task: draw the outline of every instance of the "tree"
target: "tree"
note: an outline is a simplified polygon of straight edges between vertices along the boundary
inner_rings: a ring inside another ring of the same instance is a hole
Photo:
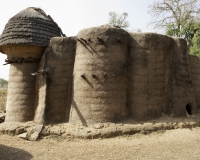
[[[128,13],[125,12],[120,15],[115,12],[109,12],[109,25],[111,25],[116,26],[121,28],[126,29],[129,27],[129,23],[130,22],[126,21],[127,16],[128,18]]]
[[[197,4],[197,0],[163,0],[159,1],[155,1],[152,5],[149,5],[150,10],[149,11],[153,18],[152,22],[149,23],[154,26],[154,28],[173,30],[173,36],[180,37],[182,37],[181,36],[180,32],[184,24],[183,22],[185,22],[190,23],[198,19],[197,18],[199,13],[199,9]]]
[[[200,57],[200,22],[196,22],[191,28],[191,30],[194,32],[192,32],[194,35],[192,39],[191,39],[189,51],[190,53],[196,55]]]
[[[150,9],[149,12],[153,17],[154,21],[150,22],[154,27],[164,29],[167,35],[171,36],[184,38],[187,41],[188,45],[188,49],[192,55],[193,54],[200,55],[200,48],[199,50],[200,44],[199,45],[200,40],[199,38],[200,34],[200,31],[199,33],[200,28],[199,17],[200,9],[199,9],[197,4],[197,0],[164,0],[160,1],[154,2],[154,4],[149,6]]]

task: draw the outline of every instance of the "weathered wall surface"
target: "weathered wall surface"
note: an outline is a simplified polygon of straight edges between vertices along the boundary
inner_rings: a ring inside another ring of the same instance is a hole
[[[74,61],[76,46],[76,37],[68,37],[70,38],[62,37],[55,37],[50,40],[50,43],[44,54],[42,61],[41,60],[42,66],[39,68],[46,72],[44,77],[41,73],[38,80],[39,96],[39,101],[36,112],[35,121],[40,122],[44,121],[46,123],[52,123],[67,122],[69,117],[70,101],[71,97],[72,75],[73,71]],[[44,101],[46,103],[44,107],[43,105]],[[42,93],[43,96],[47,97],[40,97]],[[43,113],[44,115],[40,114]],[[44,118],[44,120],[41,119]]]
[[[171,38],[165,36],[152,33],[130,33],[132,38],[131,43],[130,53],[129,78],[130,87],[129,88],[129,99],[128,104],[130,108],[131,117],[138,120],[144,120],[150,118],[154,118],[160,116],[163,111],[164,113],[166,106],[166,102],[168,90],[168,83],[170,72],[170,52],[169,48],[171,47]]]
[[[127,79],[127,65],[128,43],[128,33],[121,29],[116,28],[98,27],[100,28],[91,28],[80,31],[78,35],[79,41],[77,44],[75,62],[74,69],[74,73],[73,94],[69,121],[73,123],[77,123],[82,124],[86,126],[92,124],[100,122],[114,122],[119,121],[126,117],[127,117],[127,86],[128,88]]]
[[[171,57],[172,61],[171,66],[171,71],[170,88],[168,105],[167,112],[173,116],[182,116],[186,115],[186,107],[188,104],[190,109],[194,114],[196,106],[194,96],[194,89],[192,85],[189,63],[188,64],[187,44],[185,40],[184,39],[174,38],[172,49]]]
[[[192,82],[194,89],[195,97],[196,105],[197,109],[200,109],[200,61],[198,57],[193,55],[188,55],[190,68],[191,74]]]
[[[39,73],[39,74],[36,78],[36,86],[37,90],[36,91],[36,101],[34,113],[34,122],[41,124],[44,124],[45,122],[45,113],[47,97],[47,79],[47,74],[44,72],[43,73]],[[46,55],[45,53],[48,52],[49,47],[47,47],[41,59],[39,66],[37,71],[44,71],[44,68],[46,63]]]
[[[24,122],[33,120],[35,103],[36,97],[36,92],[35,83],[36,77],[31,76],[31,72],[32,73],[36,71],[38,67],[38,63],[27,63],[19,64],[21,63],[17,63],[15,64],[11,64],[10,67],[9,78],[8,91],[6,109],[6,117],[5,121],[8,122]]]

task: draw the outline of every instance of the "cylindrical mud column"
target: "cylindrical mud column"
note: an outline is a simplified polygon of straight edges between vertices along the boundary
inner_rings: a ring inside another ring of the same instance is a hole
[[[78,40],[74,68],[74,74],[73,89],[71,107],[69,122],[81,124],[86,126],[92,124],[96,123],[109,122],[116,122],[121,120],[127,116],[127,64],[128,42],[128,33],[121,29],[115,28],[99,27],[82,30],[78,34]]]
[[[195,113],[196,107],[194,90],[191,75],[187,51],[187,43],[184,39],[180,38],[174,38],[173,41],[172,63],[171,68],[172,71],[171,76],[171,88],[169,98],[170,102],[170,106],[167,111],[168,111],[168,115],[169,114],[176,117],[182,116],[186,116],[188,114],[192,115],[191,114]]]
[[[68,122],[69,118],[69,114],[71,98],[71,90],[72,86],[74,61],[76,48],[76,37],[55,37],[50,40],[49,48],[47,48],[41,61],[42,66],[40,66],[40,70],[43,70],[47,72],[44,76],[40,74],[38,80],[38,104],[34,121],[41,123],[55,123]],[[46,97],[43,96],[46,95]]]
[[[31,73],[35,72],[38,70],[38,66],[41,56],[42,52],[44,52],[45,47],[34,46],[24,45],[14,45],[7,47],[3,47],[5,53],[7,53],[8,57],[8,62],[11,63],[10,67],[9,78],[8,91],[6,109],[6,117],[5,121],[8,122],[24,122],[33,120],[36,101],[36,77],[31,75]]]
[[[200,78],[200,61],[199,57],[198,57],[194,55],[188,55],[190,69],[192,81],[193,86],[195,95],[196,107],[198,109],[200,109],[200,82],[199,84]]]
[[[151,118],[155,118],[162,115],[160,114],[165,111],[169,89],[168,84],[170,77],[170,48],[172,38],[162,35],[151,33],[130,33],[131,37],[130,57],[129,74],[129,81],[130,85],[128,91],[129,89],[129,98],[128,103],[131,110],[131,118],[138,120],[146,120]]]
[[[10,67],[9,77],[8,92],[6,108],[6,122],[15,122],[13,121],[22,122],[29,121],[33,119],[34,112],[35,98],[36,94],[35,87],[35,76],[31,76],[30,72],[31,73],[37,71],[38,67],[38,63],[33,64],[29,63],[21,64],[15,63],[17,64],[11,64]]]

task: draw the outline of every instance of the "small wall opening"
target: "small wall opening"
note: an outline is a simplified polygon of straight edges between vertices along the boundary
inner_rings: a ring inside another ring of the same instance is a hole
[[[189,115],[192,115],[192,110],[190,105],[188,103],[186,106],[186,110]]]

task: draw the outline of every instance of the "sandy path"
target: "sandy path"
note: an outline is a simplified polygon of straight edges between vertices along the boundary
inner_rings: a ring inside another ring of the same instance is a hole
[[[93,160],[100,159],[108,159],[113,160],[122,159],[128,159],[141,160],[145,159],[150,160],[157,160],[155,159],[164,160],[168,160],[172,159],[177,160],[200,160],[200,128],[193,129],[180,129],[167,131],[163,133],[156,132],[146,135],[138,134],[131,136],[124,136],[115,138],[107,139],[86,140],[66,138],[66,139],[51,136],[36,142],[32,142],[17,138],[12,136],[4,135],[0,135],[0,160],[18,159],[25,160],[29,159],[42,160],[63,160],[68,159],[72,160],[87,159]]]

